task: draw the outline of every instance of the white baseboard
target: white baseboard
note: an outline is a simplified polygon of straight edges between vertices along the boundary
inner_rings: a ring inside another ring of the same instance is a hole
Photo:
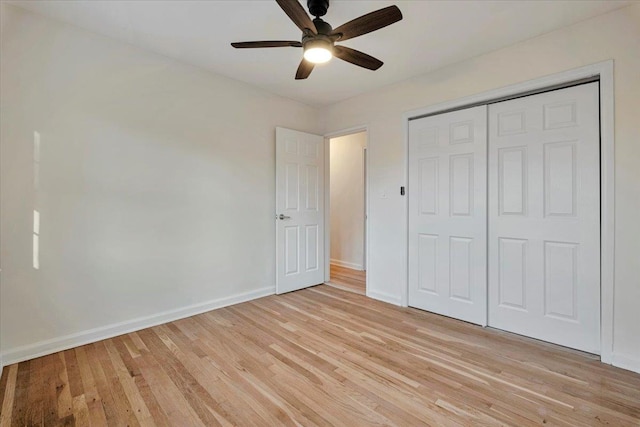
[[[617,367],[635,372],[640,374],[640,359],[625,355],[622,355],[618,353],[612,353],[612,365]]]
[[[397,306],[401,306],[401,297],[382,292],[372,290],[368,290],[366,296],[371,298],[392,304]]]
[[[0,355],[0,359],[4,362],[4,366],[35,358],[106,339],[195,315],[216,309],[274,294],[276,287],[267,287],[242,293],[234,295],[163,312],[153,315],[138,318],[50,339],[7,350]]]
[[[338,266],[352,269],[361,271],[365,269],[364,268],[362,264],[358,264],[340,260],[334,259],[330,259],[330,263]]]

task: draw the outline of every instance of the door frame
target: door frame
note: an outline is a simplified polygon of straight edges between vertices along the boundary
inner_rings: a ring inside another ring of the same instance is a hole
[[[325,210],[324,214],[325,230],[324,242],[325,246],[325,282],[330,282],[330,233],[331,232],[330,223],[330,140],[334,138],[345,136],[362,132],[366,135],[366,150],[369,146],[369,129],[368,125],[360,125],[329,133],[324,135],[325,177]],[[364,241],[365,247],[364,268],[368,270],[369,262],[369,223],[368,219],[369,207],[369,163],[368,149],[367,154],[364,158],[364,171],[365,175],[364,184],[365,210],[365,220]],[[365,274],[365,295],[369,297],[369,274]]]
[[[614,307],[615,217],[615,171],[614,96],[614,60],[609,60],[553,74],[469,96],[406,112],[403,116],[405,185],[408,189],[409,159],[409,120],[469,107],[532,94],[573,85],[583,80],[599,80],[600,110],[600,180],[601,240],[600,250],[601,268],[601,361],[609,364],[613,363],[613,329]],[[406,283],[401,296],[401,306],[408,307],[408,196],[404,203],[405,236],[403,236],[406,250],[403,254],[404,260],[403,264]]]

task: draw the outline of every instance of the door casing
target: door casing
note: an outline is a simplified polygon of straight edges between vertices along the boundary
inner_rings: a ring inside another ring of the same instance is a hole
[[[330,204],[330,139],[349,135],[364,132],[366,136],[366,144],[367,150],[369,145],[369,133],[367,125],[361,125],[329,133],[324,135],[324,148],[325,188],[325,210],[324,214],[325,226],[324,242],[325,246],[325,282],[330,281]],[[364,158],[365,182],[364,181],[365,202],[365,255],[364,264],[367,269],[369,265],[369,221],[366,219],[369,211],[369,176],[368,172],[369,168],[369,157],[367,154]],[[369,297],[369,273],[365,277],[365,294]]]

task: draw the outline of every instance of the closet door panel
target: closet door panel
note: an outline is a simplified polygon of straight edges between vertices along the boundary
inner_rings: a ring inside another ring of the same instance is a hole
[[[409,305],[415,307],[486,326],[486,262],[487,258],[486,247],[486,159],[487,111],[486,105],[410,121],[409,138]]]
[[[591,83],[493,104],[489,108],[489,325],[501,329],[593,353],[600,353],[600,275],[599,112],[598,83]]]

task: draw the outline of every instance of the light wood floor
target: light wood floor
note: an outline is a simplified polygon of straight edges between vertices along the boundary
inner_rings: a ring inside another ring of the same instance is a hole
[[[214,426],[341,425],[456,426],[483,425],[640,426],[640,375],[602,364],[592,356],[416,310],[400,308],[322,285],[310,289],[256,300],[25,362],[5,367],[0,383],[1,421],[3,425],[137,425]]]
[[[328,285],[341,289],[363,295],[365,295],[366,289],[366,271],[356,270],[331,264],[330,267],[330,282]]]

